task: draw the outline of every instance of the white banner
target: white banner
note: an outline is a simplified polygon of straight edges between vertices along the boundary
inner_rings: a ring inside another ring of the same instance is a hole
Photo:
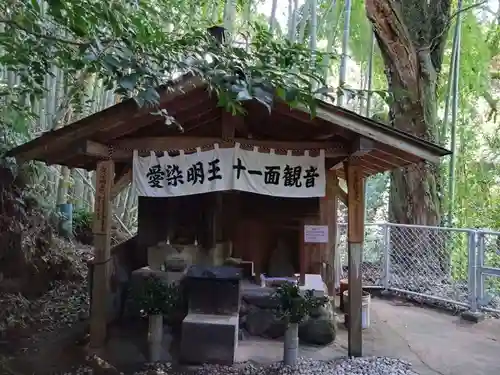
[[[218,191],[237,190],[273,196],[303,198],[325,196],[325,159],[323,149],[318,156],[309,156],[307,152],[303,156],[285,155],[278,155],[273,152],[269,153],[261,153],[256,150],[252,151],[242,150],[237,143],[234,148],[228,148],[220,149],[216,144],[214,149],[209,151],[200,151],[187,155],[182,152],[177,156],[171,157],[166,153],[158,158],[153,151],[148,157],[141,157],[134,150],[133,165],[133,183],[139,196],[158,197],[167,197],[199,194]]]

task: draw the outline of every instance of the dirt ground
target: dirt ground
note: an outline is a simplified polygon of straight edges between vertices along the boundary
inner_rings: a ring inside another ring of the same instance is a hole
[[[403,359],[412,363],[416,371],[422,375],[495,375],[500,374],[500,320],[489,319],[477,324],[465,322],[458,316],[454,316],[432,309],[420,307],[407,303],[377,299],[372,299],[371,318],[371,327],[363,332],[364,356],[385,356]],[[273,362],[282,355],[282,347],[280,341],[252,340],[241,341],[238,352],[239,360],[249,359],[262,363]],[[347,355],[347,331],[340,323],[335,344],[324,348],[301,347],[301,355],[318,359],[327,359]]]

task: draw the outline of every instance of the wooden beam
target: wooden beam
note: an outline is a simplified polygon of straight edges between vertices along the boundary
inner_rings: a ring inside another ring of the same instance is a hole
[[[417,157],[437,164],[442,156],[435,152],[430,151],[429,148],[418,144],[418,139],[412,140],[403,138],[409,138],[402,135],[395,134],[391,134],[390,129],[385,131],[377,128],[363,121],[357,121],[348,117],[324,108],[318,107],[316,110],[316,115],[321,118],[331,123],[342,127],[352,131],[360,135],[377,141],[383,144]]]
[[[344,163],[348,158],[353,157],[358,157],[360,158],[366,155],[375,150],[375,143],[371,140],[364,137],[357,137],[351,142],[350,149],[350,154],[346,158],[334,165],[331,169],[335,170],[343,168]]]
[[[386,159],[384,159],[372,153],[373,154],[369,154],[364,157],[365,161],[370,165],[376,166],[376,169],[379,170],[383,169],[384,170],[391,170],[396,169],[401,167],[401,165],[390,161],[390,156]]]
[[[307,220],[301,220],[299,228],[299,282],[301,286],[305,286],[305,275],[307,272],[307,247],[305,243],[305,225],[307,224]]]
[[[351,147],[352,153],[351,158],[352,156],[357,157],[361,157],[375,150],[375,142],[374,142],[370,139],[363,137],[356,137],[352,142]]]
[[[220,137],[199,137],[178,136],[174,137],[158,137],[128,138],[121,140],[110,142],[116,148],[113,157],[116,161],[119,156],[118,150],[127,150],[130,159],[134,149],[146,151],[168,151],[192,149],[199,147],[209,147],[216,143],[223,144],[226,142]],[[325,157],[340,157],[349,155],[349,148],[340,143],[330,142],[287,141],[261,140],[238,138],[234,138],[234,142],[238,142],[245,145],[260,147],[266,149],[271,149],[269,148],[301,151],[319,149],[325,149]]]
[[[338,183],[337,177],[334,171],[326,171],[326,194],[324,198],[320,198],[319,210],[320,212],[320,224],[328,226],[328,243],[319,245],[323,261],[326,265],[325,274],[323,276],[328,289],[328,294],[331,296],[335,296],[335,282],[334,247],[336,239],[337,221],[337,192],[335,188]]]
[[[340,136],[347,139],[351,138],[353,136],[347,130],[341,127],[336,127],[333,129],[331,129],[331,123],[317,117],[311,117],[310,112],[291,108],[288,104],[281,102],[277,102],[270,115],[279,114],[288,118],[292,118],[301,123],[314,129],[318,129],[318,128],[326,125],[330,125],[330,129],[329,133],[317,137],[318,140],[322,139],[325,140],[332,137],[336,136]]]
[[[342,203],[347,206],[348,203],[347,192],[344,190],[342,188],[339,184],[338,176],[337,175],[336,171],[331,171],[334,172],[336,177],[335,182],[333,188],[335,190],[336,194]]]
[[[395,159],[398,160],[399,166],[417,163],[422,161],[422,159],[414,155],[409,154],[405,152],[383,144],[379,142],[375,142],[375,147],[377,151]]]
[[[128,122],[133,121],[145,115],[149,115],[151,109],[147,108],[138,108],[136,103],[131,99],[90,116],[56,131],[50,132],[32,141],[18,147],[9,152],[10,156],[14,156],[21,162],[23,161],[43,159],[46,154],[51,154],[65,149],[74,141],[91,137],[96,131],[109,130],[117,128]],[[160,99],[160,106],[205,84],[200,77],[190,77],[174,85],[174,89],[169,91],[165,90]]]
[[[115,176],[115,180],[112,187],[111,192],[110,199],[113,201],[123,189],[131,183],[132,179],[132,168],[133,167],[129,166],[120,174]]]
[[[348,296],[349,300],[348,307],[348,355],[358,357],[362,356],[362,271],[361,265],[362,261],[362,252],[364,237],[364,180],[361,167],[356,164],[356,159],[350,159],[344,163],[345,175],[347,176],[348,194],[348,234],[347,238],[348,244]]]
[[[94,157],[100,159],[109,159],[110,157],[114,160],[125,160],[131,157],[131,153],[127,151],[121,150],[116,150],[111,148],[107,145],[96,142],[89,140],[84,141],[80,142],[78,147],[77,152],[82,154],[86,156]]]
[[[113,182],[114,172],[114,162],[110,160],[98,162],[96,178],[95,214],[93,223],[94,249],[92,291],[90,325],[90,343],[92,347],[99,347],[103,346],[105,342],[108,318],[109,286],[111,235],[112,208],[111,205],[111,190]]]

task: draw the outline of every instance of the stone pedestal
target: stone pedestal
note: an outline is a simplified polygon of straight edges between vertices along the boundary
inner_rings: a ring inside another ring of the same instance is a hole
[[[191,313],[187,315],[182,324],[181,359],[182,362],[195,364],[210,363],[230,365],[234,363],[236,350],[238,344],[239,322],[239,314],[227,315],[201,314]]]
[[[241,278],[241,272],[238,268],[220,266],[214,267],[193,266],[188,269],[186,276],[185,283],[188,302],[188,314],[182,324],[182,333],[180,353],[180,358],[182,362],[194,364],[212,363],[219,364],[233,364],[238,341],[239,325],[239,311],[241,300],[240,282]]]

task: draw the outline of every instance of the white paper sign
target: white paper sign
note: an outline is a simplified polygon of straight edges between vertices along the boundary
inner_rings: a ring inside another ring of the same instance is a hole
[[[192,195],[218,191],[237,190],[273,196],[303,198],[325,196],[325,159],[323,150],[318,156],[301,155],[303,156],[283,155],[242,150],[237,143],[234,148],[214,149],[209,151],[197,152],[187,155],[182,152],[177,156],[171,157],[166,153],[158,158],[153,152],[147,157],[141,157],[134,150],[133,167],[133,183],[139,196],[158,197],[166,197]]]
[[[328,225],[304,225],[304,243],[328,243]]]

